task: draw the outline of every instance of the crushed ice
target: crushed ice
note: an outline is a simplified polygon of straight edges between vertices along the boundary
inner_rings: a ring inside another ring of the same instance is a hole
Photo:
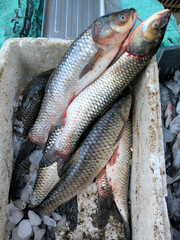
[[[172,238],[173,240],[180,239],[176,237],[180,235],[180,224],[179,226],[180,218],[180,70],[176,70],[173,79],[160,83],[161,106],[162,112],[163,124],[164,124],[163,128],[163,132],[165,148],[166,163],[167,177],[167,182],[168,184],[167,189],[168,191],[167,202],[169,217],[170,221],[172,225],[171,228]]]

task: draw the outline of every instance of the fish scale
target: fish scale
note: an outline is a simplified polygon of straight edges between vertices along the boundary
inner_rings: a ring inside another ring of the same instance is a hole
[[[55,142],[54,149],[60,152],[67,154],[71,153],[74,149],[80,137],[92,121],[102,114],[102,112],[106,110],[109,105],[113,103],[128,84],[132,81],[139,71],[145,67],[150,58],[146,58],[140,59],[137,57],[133,57],[126,52],[119,60],[108,69],[106,71],[103,75],[82,92],[78,95],[70,105],[67,111],[66,123],[62,132],[62,133]]]
[[[132,141],[131,124],[131,120],[129,119],[126,124],[120,140],[118,144],[117,148],[115,151],[115,156],[112,157],[109,161],[106,166],[106,173],[109,184],[111,187],[115,203],[122,217],[124,224],[126,239],[130,239],[129,221],[128,204],[128,191],[130,174],[131,160],[132,156],[131,151]]]
[[[130,94],[120,102],[124,106],[122,109],[118,107],[110,109],[92,128],[82,144],[72,157],[68,168],[65,172],[60,180],[49,194],[47,198],[34,210],[40,214],[49,214],[59,206],[70,199],[75,196],[88,184],[93,180],[105,165],[112,154],[117,145],[119,139],[123,128],[125,119],[129,116],[129,110],[130,106],[129,101],[131,102],[131,98]]]
[[[69,89],[69,85],[71,81],[72,77],[76,79],[78,78],[82,70],[85,66],[91,59],[98,49],[93,41],[91,33],[91,29],[89,29],[84,35],[79,37],[81,37],[81,41],[75,41],[68,50],[66,54],[61,61],[61,64],[56,68],[51,77],[47,85],[46,89],[48,89],[45,94],[38,117],[32,129],[30,134],[30,138],[33,139],[39,136],[39,121],[41,121],[41,125],[45,129],[47,125],[46,122],[50,121],[50,118],[52,118],[52,115],[56,115],[62,107],[62,102],[57,101],[57,99],[62,97],[61,95],[64,91],[68,95],[70,90]],[[49,113],[52,113],[47,116],[44,112]],[[43,137],[44,131],[41,136]],[[86,45],[86,48],[83,47]],[[76,50],[75,52],[74,47]],[[58,80],[61,79],[61,81]],[[49,115],[49,120],[48,118]]]
[[[137,12],[133,9],[127,9],[104,16],[98,19],[83,33],[72,43],[57,67],[52,74],[48,82],[40,111],[36,120],[36,121],[29,134],[29,138],[32,143],[39,145],[45,145],[49,132],[59,120],[71,101],[77,96],[77,94],[98,77],[108,66],[117,53],[123,42],[135,24],[137,17]],[[122,15],[125,19],[125,21],[120,19]]]
[[[63,130],[53,148],[43,156],[42,160],[45,165],[53,162],[58,160],[58,163],[67,161],[68,158],[62,160],[62,156],[69,157],[84,130],[91,124],[93,120],[104,113],[108,106],[112,104],[121,92],[144,68],[149,62],[152,57],[156,52],[162,41],[170,16],[171,15],[169,10],[163,10],[157,13],[156,13],[139,25],[125,41],[122,47],[125,51],[117,61],[110,67],[94,82],[79,94],[70,105],[67,111],[66,123]],[[48,198],[51,198],[51,194],[46,197],[40,206],[46,206],[43,204],[48,203]],[[30,204],[32,206],[36,206],[39,204],[34,197]],[[35,196],[38,193],[38,189],[34,189]],[[42,182],[40,178],[36,180]],[[92,141],[90,145],[94,145]]]
[[[82,92],[75,99],[70,105],[67,111],[67,118],[66,123],[61,133],[56,141],[54,145],[43,157],[40,162],[41,175],[38,174],[37,177],[32,198],[30,204],[31,207],[38,205],[45,195],[44,193],[48,194],[46,185],[51,184],[50,182],[44,182],[44,187],[39,188],[38,186],[41,184],[41,177],[44,169],[44,180],[47,173],[47,165],[51,169],[50,163],[51,164],[57,160],[57,156],[54,158],[53,156],[54,152],[58,151],[58,153],[69,154],[73,152],[75,148],[80,137],[90,124],[99,116],[117,99],[120,94],[124,89],[147,64],[150,59],[150,57],[140,59],[137,57],[129,55],[129,53],[125,52],[118,61],[114,64],[100,77],[93,83]],[[63,163],[60,165],[64,167],[65,161],[60,154],[59,161]],[[129,69],[128,74],[124,73],[124,69]],[[54,172],[55,176],[57,171],[55,168]],[[43,192],[42,196],[40,199],[41,192]],[[60,170],[59,166],[58,173]],[[94,155],[95,158],[95,152]]]

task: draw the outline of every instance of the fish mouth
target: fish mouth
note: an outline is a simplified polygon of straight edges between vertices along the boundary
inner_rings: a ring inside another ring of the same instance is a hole
[[[160,18],[162,21],[160,28],[162,28],[166,25],[167,25],[168,22],[171,15],[171,11],[168,9],[164,9],[166,10],[163,10],[156,14],[160,17]]]
[[[136,20],[138,16],[138,12],[134,9],[131,9],[134,11],[132,15],[132,19],[135,20]]]

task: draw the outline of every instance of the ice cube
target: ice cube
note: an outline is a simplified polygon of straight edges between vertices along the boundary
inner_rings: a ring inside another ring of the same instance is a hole
[[[13,202],[14,206],[19,209],[23,209],[24,205],[22,200],[18,199],[17,200]]]
[[[62,220],[62,216],[55,212],[54,213],[53,211],[52,216],[55,221],[59,221]]]
[[[178,95],[179,91],[180,90],[178,85],[177,82],[172,79],[172,80],[167,81],[165,84],[174,94],[176,97]]]
[[[36,150],[32,152],[29,158],[30,162],[38,169],[39,167],[39,163],[43,155],[42,151],[40,150]]]
[[[177,83],[178,82],[180,81],[180,71],[178,70],[175,71],[174,79]]]
[[[43,220],[45,224],[49,226],[56,227],[56,223],[54,219],[53,219],[48,216],[44,216],[44,219]]]
[[[20,199],[23,201],[28,202],[31,194],[32,194],[33,190],[32,186],[28,184],[24,187],[24,188],[21,193],[21,195]]]
[[[83,232],[80,230],[77,229],[73,231],[72,234],[74,240],[79,240],[83,239]]]
[[[11,223],[13,222],[8,222],[6,226],[6,230],[9,232],[13,230],[16,225],[17,224]]]
[[[170,130],[171,132],[174,136],[177,135],[180,130],[180,114],[177,116],[171,121],[170,126]]]
[[[41,219],[35,212],[30,210],[28,213],[28,215],[30,222],[32,226],[37,226],[41,224]]]
[[[180,101],[179,101],[176,107],[176,110],[177,114],[180,114]]]
[[[177,169],[179,169],[180,167],[180,133],[179,133],[177,138],[174,144],[173,145],[172,149],[173,159],[173,166]]]
[[[30,181],[30,185],[33,186],[34,186],[37,175],[37,171],[31,175]]]
[[[34,240],[41,240],[43,237],[46,231],[45,229],[40,229],[39,227],[35,226],[33,226],[34,238]]]
[[[12,223],[16,224],[22,219],[23,215],[24,215],[22,211],[18,210],[13,204],[8,204],[6,208],[6,211],[9,219]]]
[[[32,235],[28,236],[30,237],[22,238],[18,236],[18,232],[19,226],[15,227],[12,231],[12,240],[29,240],[31,236]]]
[[[164,142],[171,142],[174,138],[171,132],[169,132],[171,131],[163,127],[163,132]]]
[[[19,224],[17,234],[20,238],[26,238],[30,236],[31,236],[32,232],[32,228],[30,222],[31,221],[24,219],[26,220],[22,220]]]

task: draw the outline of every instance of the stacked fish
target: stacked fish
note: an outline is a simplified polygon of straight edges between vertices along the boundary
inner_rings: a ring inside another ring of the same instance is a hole
[[[30,166],[29,157],[32,151],[38,148],[43,149],[43,154],[39,164],[39,168],[32,194],[26,208],[32,209],[41,216],[50,214],[57,209],[62,209],[64,204],[68,204],[72,201],[76,203],[76,196],[97,177],[98,189],[98,214],[99,226],[103,228],[106,225],[113,199],[124,222],[125,237],[130,240],[130,234],[128,210],[128,187],[130,170],[131,150],[131,122],[129,117],[132,98],[130,89],[127,87],[147,65],[159,47],[164,35],[170,16],[170,10],[164,10],[153,15],[143,22],[128,36],[134,26],[137,19],[137,12],[133,9],[127,9],[119,12],[110,14],[102,17],[97,20],[71,44],[57,68],[50,74],[49,72],[37,77],[24,92],[21,101],[21,106],[18,110],[17,115],[18,119],[22,121],[24,128],[23,132],[25,139],[18,153],[13,172],[10,194],[10,199],[15,200],[20,197],[20,191],[25,185]],[[72,230],[77,227],[73,225]]]

